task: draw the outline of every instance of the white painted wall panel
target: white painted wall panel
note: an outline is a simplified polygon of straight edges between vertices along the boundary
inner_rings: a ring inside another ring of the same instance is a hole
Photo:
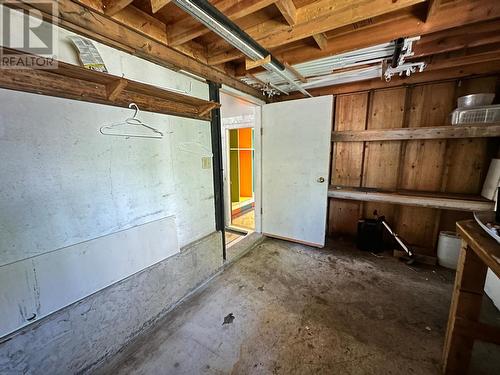
[[[175,217],[168,217],[55,251],[46,254],[10,264],[1,268],[0,277],[0,285],[9,287],[2,290],[0,294],[0,316],[2,316],[0,336],[28,324],[30,318],[41,318],[135,273],[179,252],[176,229]]]
[[[100,126],[127,118],[132,110],[6,90],[0,90],[0,100],[3,110],[0,118],[0,270],[0,336],[26,324],[33,311],[40,318],[172,254],[169,244],[177,249],[215,231],[212,174],[212,169],[202,169],[201,157],[211,151],[210,127],[208,122],[145,112],[140,112],[139,117],[145,122],[158,128],[166,134],[162,140],[104,136],[99,133]],[[136,228],[147,229],[150,222],[175,216],[175,226],[162,229],[154,226],[143,233],[135,232]],[[111,247],[106,236],[122,230]],[[95,244],[91,251],[75,245],[85,241]],[[54,289],[57,285],[68,286],[67,290]],[[150,238],[156,244],[147,245]],[[102,277],[95,275],[102,270]]]
[[[143,112],[138,116],[146,123],[152,125],[166,134],[162,140],[103,137],[99,132],[100,126],[129,118],[131,111],[127,109],[4,90],[0,90],[0,261],[0,336],[24,325],[34,311],[37,319],[80,299],[91,293],[171,255],[173,251],[215,231],[212,169],[202,169],[201,157],[211,155],[210,124],[206,122]],[[208,99],[208,87],[206,83],[94,41],[111,74],[167,88],[191,90],[190,95]],[[75,34],[58,27],[58,60],[79,65],[79,59],[68,37]],[[20,17],[11,19],[12,26],[20,23]],[[165,226],[158,227],[166,219]]]

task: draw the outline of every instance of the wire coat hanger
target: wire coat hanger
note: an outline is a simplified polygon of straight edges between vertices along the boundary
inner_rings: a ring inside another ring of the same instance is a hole
[[[163,133],[155,128],[143,123],[137,116],[139,112],[138,106],[134,103],[130,103],[129,108],[135,110],[133,117],[129,117],[123,122],[113,124],[109,125],[105,125],[100,128],[100,133],[104,135],[119,136],[130,138],[148,138],[159,139],[163,138]],[[152,131],[152,134],[133,134],[125,132],[126,133],[118,133],[113,131],[120,127],[128,125],[142,127]]]

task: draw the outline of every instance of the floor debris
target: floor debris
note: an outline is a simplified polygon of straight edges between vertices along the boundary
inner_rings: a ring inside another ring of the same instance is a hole
[[[229,313],[228,315],[224,317],[224,320],[222,325],[228,324],[232,324],[235,318],[233,314],[234,313]]]

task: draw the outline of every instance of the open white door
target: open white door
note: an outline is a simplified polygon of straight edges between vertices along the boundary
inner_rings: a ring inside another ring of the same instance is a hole
[[[327,207],[328,178],[332,125],[333,96],[323,96],[321,97],[289,101],[264,105],[262,111],[262,230],[266,235],[320,247],[324,247]]]

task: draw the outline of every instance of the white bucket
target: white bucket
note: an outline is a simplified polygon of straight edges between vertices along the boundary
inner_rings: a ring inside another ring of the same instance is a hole
[[[454,232],[446,231],[441,231],[439,237],[437,251],[438,264],[444,267],[456,270],[461,246],[461,240]]]

